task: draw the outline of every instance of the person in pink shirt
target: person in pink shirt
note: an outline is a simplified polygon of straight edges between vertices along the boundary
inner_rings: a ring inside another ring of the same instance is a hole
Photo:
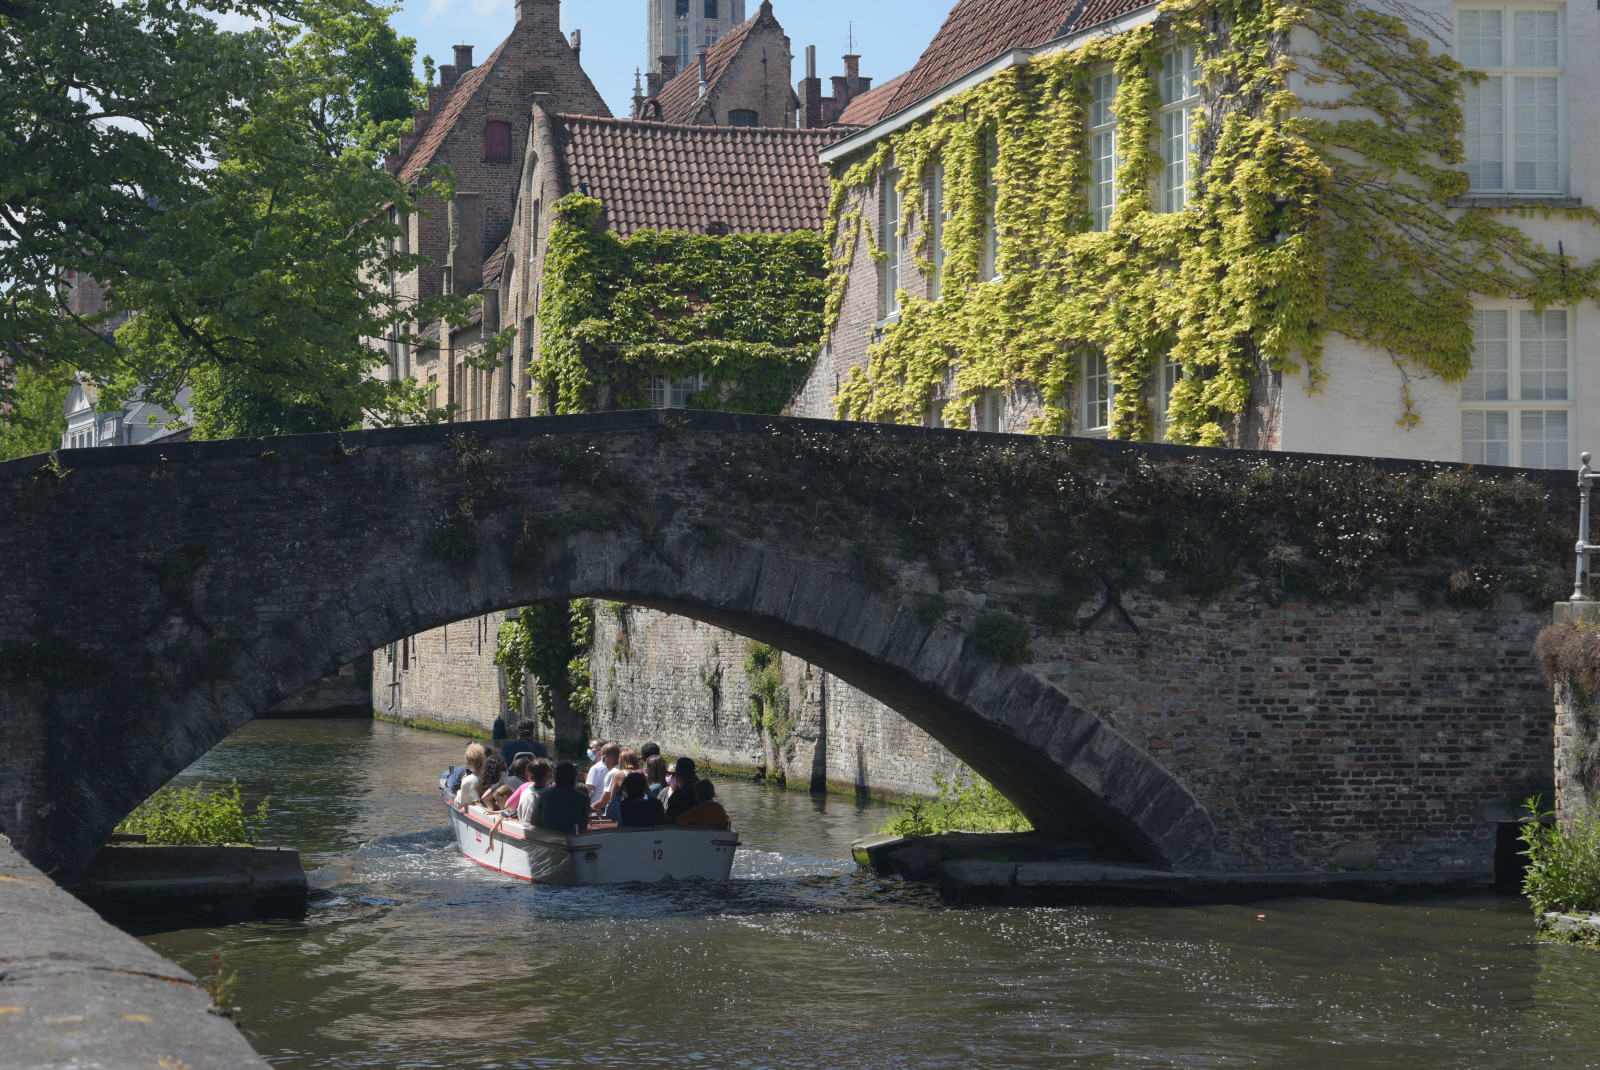
[[[529,767],[530,780],[515,790],[507,804],[506,810],[520,813],[520,805],[525,796],[530,796],[550,786],[553,780],[553,767],[548,759],[540,758],[533,760]]]

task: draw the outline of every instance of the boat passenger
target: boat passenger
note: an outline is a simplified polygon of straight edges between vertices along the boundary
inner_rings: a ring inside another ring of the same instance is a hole
[[[505,810],[508,801],[513,793],[512,789],[506,785],[502,784],[491,789],[483,798],[483,805],[485,810],[490,813],[497,813]]]
[[[516,810],[519,820],[525,825],[531,824],[533,801],[539,792],[552,785],[554,767],[548,759],[535,759],[530,766],[530,781],[516,792],[508,803],[508,807]]]
[[[729,825],[729,816],[723,806],[715,801],[715,786],[709,779],[696,780],[693,791],[697,803],[678,817],[675,823],[680,827],[715,829],[727,829]]]
[[[620,760],[622,749],[618,743],[607,743],[601,748],[596,766],[590,770],[587,778],[594,810],[598,814],[603,814],[605,809],[611,802],[615,794],[611,789],[612,775]],[[598,795],[595,791],[596,768],[601,770]]]
[[[609,768],[603,763],[603,753],[608,744],[605,740],[597,738],[591,740],[587,755],[592,764],[586,778],[586,784],[592,803],[597,802],[604,791]]]
[[[506,784],[507,772],[506,764],[497,753],[489,752],[485,758],[480,783],[480,793],[486,796],[489,790]],[[514,791],[517,785],[513,784],[508,786]]]
[[[528,782],[531,778],[531,768],[534,758],[529,754],[523,753],[517,755],[512,762],[508,776],[508,781],[515,791]]]
[[[668,824],[663,805],[656,799],[648,795],[648,780],[643,772],[629,772],[623,780],[624,798],[620,801],[618,822],[621,827],[641,827],[646,828]]]
[[[513,763],[519,754],[528,754],[536,758],[548,758],[548,750],[544,744],[532,739],[537,726],[532,719],[524,719],[517,723],[517,737],[500,747],[500,755],[509,763]]]
[[[590,809],[587,793],[576,788],[577,778],[576,765],[563,761],[554,768],[554,786],[537,793],[530,815],[530,824],[559,833],[572,834],[587,828]]]
[[[476,772],[481,770],[482,761],[487,753],[479,743],[471,743],[466,748],[464,761],[467,763],[457,767],[453,770],[446,782],[446,790],[454,795],[459,792],[462,780],[470,772]]]
[[[666,801],[667,780],[669,775],[668,768],[664,758],[658,753],[645,758],[644,773],[647,780],[649,797],[658,801],[665,805]]]
[[[642,761],[647,763],[651,757],[660,756],[661,752],[659,745],[653,742],[648,742],[640,748],[639,755]]]
[[[482,802],[480,786],[488,786],[483,779],[487,757],[485,749],[479,744],[473,743],[466,748],[466,759],[469,771],[461,778],[455,797],[456,806],[464,807]]]
[[[697,804],[694,791],[697,779],[695,762],[691,758],[680,757],[672,769],[672,790],[665,805],[668,818],[674,822]]]
[[[622,788],[623,781],[628,774],[639,770],[641,764],[635,752],[630,749],[621,749],[618,755],[616,766],[611,770],[605,792],[596,807],[597,811],[609,820],[620,820],[620,805],[624,795]]]

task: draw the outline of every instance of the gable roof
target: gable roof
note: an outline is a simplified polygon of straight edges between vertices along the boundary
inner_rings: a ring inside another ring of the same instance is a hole
[[[411,181],[430,166],[468,104],[511,41],[509,36],[485,61],[462,76],[452,88],[436,115],[432,118],[423,134],[401,166],[400,176],[403,181]]]
[[[704,99],[719,89],[720,80],[743,43],[758,24],[768,23],[775,29],[778,25],[769,2],[764,2],[757,15],[734,28],[709,49],[706,56],[707,78],[707,93],[700,94],[698,58],[694,57],[688,67],[680,72],[661,89],[656,98],[660,108],[660,122],[672,124],[692,123]]]
[[[838,126],[863,127],[872,125],[887,115],[906,79],[910,76],[910,72],[906,72],[852,99],[834,123]]]
[[[884,115],[898,111],[933,93],[1010,49],[1037,46],[1064,34],[1083,0],[959,0],[930,44],[908,74]]]
[[[726,223],[732,233],[784,233],[825,229],[830,187],[828,168],[817,158],[820,150],[840,135],[835,131],[780,128],[739,128],[670,124],[580,116],[554,116],[568,189],[585,191],[605,204],[605,225],[625,238],[642,229],[704,232],[710,222]]]
[[[1075,18],[1071,27],[1072,32],[1076,33],[1110,21],[1152,4],[1156,0],[1086,0],[1082,9]]]

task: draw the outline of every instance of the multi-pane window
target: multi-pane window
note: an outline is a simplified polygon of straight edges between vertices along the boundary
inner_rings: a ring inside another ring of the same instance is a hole
[[[676,28],[675,41],[678,60],[678,67],[680,71],[687,69],[690,51],[690,32],[688,26],[680,24]]]
[[[1557,8],[1516,7],[1462,7],[1457,16],[1457,59],[1473,72],[1464,83],[1464,146],[1471,189],[1480,192],[1560,194],[1565,186],[1562,15]]]
[[[1158,115],[1162,162],[1160,209],[1164,212],[1175,212],[1183,209],[1187,203],[1192,179],[1193,130],[1198,101],[1195,47],[1187,46],[1169,51],[1163,55],[1160,85],[1162,106]]]
[[[988,432],[1001,432],[1005,417],[1006,399],[1004,391],[997,389],[983,391],[976,401],[974,407],[974,426],[976,430]]]
[[[1104,231],[1108,230],[1116,199],[1117,137],[1115,113],[1115,97],[1118,86],[1118,77],[1113,71],[1092,77],[1089,116],[1089,148],[1090,170],[1089,199],[1093,230]]]
[[[1080,430],[1089,433],[1103,433],[1109,429],[1116,388],[1105,355],[1096,351],[1084,355],[1080,381],[1081,417]]]
[[[709,20],[715,20],[719,18],[719,5],[718,0],[705,0],[704,5],[704,17]]]
[[[1472,463],[1539,468],[1564,468],[1569,465],[1573,390],[1570,378],[1570,316],[1566,310],[1480,309],[1473,316],[1475,354],[1473,369],[1460,386],[1462,460]]]
[[[1177,385],[1184,377],[1184,370],[1182,364],[1168,357],[1162,360],[1161,392],[1158,413],[1158,428],[1160,440],[1167,440],[1167,428],[1170,422],[1169,413],[1172,395]]]
[[[991,137],[986,154],[985,181],[986,203],[984,229],[980,265],[980,278],[985,282],[998,277],[998,250],[999,240],[998,217],[998,183],[996,177],[998,166],[998,144]]]
[[[904,281],[903,265],[907,241],[900,231],[904,202],[898,187],[902,177],[899,171],[890,171],[885,176],[883,185],[881,231],[883,248],[886,256],[883,266],[883,314],[887,317],[901,308],[899,293]]]
[[[930,294],[933,299],[940,297],[945,259],[945,233],[948,220],[944,205],[944,170],[942,164],[936,164],[933,170],[927,217],[929,229],[928,242],[933,270],[930,282]]]
[[[706,387],[704,376],[692,375],[673,377],[655,377],[650,381],[649,396],[652,408],[686,408],[693,396]]]

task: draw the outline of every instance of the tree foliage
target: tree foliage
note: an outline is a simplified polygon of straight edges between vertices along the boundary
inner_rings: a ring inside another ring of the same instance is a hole
[[[0,460],[46,452],[59,448],[66,429],[64,404],[71,387],[70,377],[58,371],[19,367],[7,391],[9,409],[0,420]]]
[[[0,98],[7,106],[0,122],[0,296],[0,342],[15,365],[85,370],[101,384],[101,405],[114,408],[135,392],[172,411],[179,391],[193,386],[200,433],[211,436],[350,426],[366,416],[394,423],[426,416],[425,396],[413,384],[384,382],[369,375],[386,356],[366,339],[391,337],[403,322],[468,318],[469,302],[450,296],[410,309],[390,293],[388,278],[424,261],[394,251],[418,195],[379,164],[421,90],[409,71],[415,42],[397,37],[386,23],[389,10],[366,0],[23,0],[0,11]],[[73,317],[56,283],[68,269],[102,282],[110,304],[104,317]],[[230,32],[213,20],[220,15],[254,17],[257,28]],[[113,342],[104,331],[117,311],[135,313]]]
[[[545,602],[526,607],[503,623],[497,639],[495,662],[506,671],[508,706],[517,713],[523,706],[523,675],[532,674],[536,680],[540,718],[548,725],[557,711],[568,710],[587,714],[593,699],[589,657],[594,635],[593,601],[585,599],[566,602]]]

